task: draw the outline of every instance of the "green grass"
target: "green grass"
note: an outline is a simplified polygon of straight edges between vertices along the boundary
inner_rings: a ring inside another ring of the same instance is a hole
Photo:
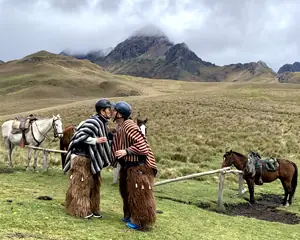
[[[110,98],[114,101],[125,100],[132,104],[134,118],[138,116],[148,117],[148,138],[158,163],[158,180],[220,168],[224,151],[231,149],[246,154],[248,150],[258,150],[262,156],[285,157],[299,164],[300,154],[299,148],[300,130],[299,115],[300,85],[282,84],[262,84],[186,83],[178,81],[165,81],[119,76],[116,80],[127,86],[143,86],[143,96]],[[108,168],[104,170],[104,181],[101,191],[101,207],[106,218],[99,220],[86,221],[67,216],[62,205],[67,184],[67,176],[60,171],[60,156],[56,154],[49,154],[49,173],[23,172],[27,156],[27,149],[15,148],[13,155],[13,162],[17,171],[11,174],[0,173],[0,200],[0,239],[8,239],[24,237],[26,239],[118,239],[122,238],[143,239],[258,239],[265,237],[270,240],[275,236],[279,239],[300,239],[299,224],[295,225],[256,219],[253,211],[252,218],[240,216],[230,216],[212,211],[217,207],[218,175],[204,177],[193,180],[156,187],[157,208],[165,212],[159,215],[154,230],[147,233],[129,231],[120,220],[122,216],[122,206],[117,186],[111,186],[112,174]],[[45,98],[44,102],[36,104],[27,96],[19,102],[14,99],[9,103],[1,105],[0,122],[12,118],[19,114],[35,113],[41,116],[51,116],[58,113],[62,116],[64,126],[76,124],[90,116],[94,111],[95,98],[81,101],[68,97],[61,103]],[[227,204],[236,204],[247,203],[244,199],[236,197],[237,184],[235,175],[227,175],[223,201]],[[283,194],[283,190],[279,181],[254,188],[257,200],[264,194]],[[299,189],[297,189],[293,205],[287,208],[275,207],[276,208],[300,215]],[[0,162],[6,164],[6,154],[1,140],[0,155]],[[46,141],[44,146],[54,149],[60,148],[58,142]],[[40,195],[48,195],[53,197],[53,201],[42,201],[35,198]],[[270,213],[270,219],[280,215],[271,209],[262,211],[261,215]],[[186,204],[160,198],[171,198],[190,203]],[[42,162],[42,152],[39,156],[39,168]],[[208,205],[209,209],[198,207]],[[285,215],[286,220],[292,216]],[[14,202],[8,203],[8,198]],[[56,96],[57,101],[62,99]],[[49,132],[49,137],[54,136]]]
[[[201,209],[195,205],[202,203],[209,203],[213,210],[216,206],[218,185],[207,181],[188,181],[159,186],[156,187],[157,209],[162,210],[164,214],[158,214],[156,224],[150,232],[137,232],[128,229],[121,220],[122,214],[122,205],[117,186],[111,185],[112,174],[107,168],[103,173],[103,183],[101,189],[101,208],[104,218],[100,219],[85,220],[72,217],[66,214],[63,206],[67,183],[67,175],[63,175],[61,171],[51,170],[46,173],[40,173],[26,172],[18,168],[12,173],[1,173],[1,186],[0,193],[1,197],[0,212],[1,225],[0,232],[0,239],[7,239],[17,238],[21,236],[25,239],[92,239],[189,239],[242,239],[259,239],[263,236],[270,240],[275,234],[278,239],[300,239],[298,225],[291,225],[265,221],[261,221],[251,218],[240,216],[236,217]],[[224,194],[226,203],[235,203],[235,204],[246,201],[236,197],[237,184],[227,181]],[[263,187],[265,193],[281,193],[281,189],[274,183]],[[168,197],[191,202],[193,206],[159,198],[160,197]],[[46,195],[52,197],[51,201],[38,200],[37,197]],[[296,207],[292,209],[297,211],[300,205],[296,202]],[[258,189],[257,197],[263,191]]]

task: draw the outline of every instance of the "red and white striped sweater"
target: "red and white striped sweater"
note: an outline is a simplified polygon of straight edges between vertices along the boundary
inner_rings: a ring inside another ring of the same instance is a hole
[[[157,169],[155,158],[153,153],[148,143],[146,138],[141,131],[137,124],[132,120],[128,119],[123,122],[119,127],[113,138],[112,147],[112,154],[114,160],[112,166],[116,167],[118,159],[115,156],[115,151],[122,150],[126,149],[128,153],[123,159],[127,162],[137,162],[140,160],[138,155],[142,155],[146,157],[145,163],[154,170],[154,174],[156,175]]]

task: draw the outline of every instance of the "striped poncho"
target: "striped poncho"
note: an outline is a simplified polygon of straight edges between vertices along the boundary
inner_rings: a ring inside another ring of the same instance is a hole
[[[128,119],[123,122],[118,128],[116,133],[113,138],[112,147],[112,152],[114,160],[112,166],[116,167],[118,160],[114,155],[116,151],[126,149],[129,154],[122,158],[127,162],[139,162],[142,155],[145,159],[145,164],[153,169],[155,176],[157,173],[157,168],[155,158],[153,153],[147,141],[147,138],[143,134],[137,124],[132,120]]]
[[[71,165],[71,154],[75,152],[76,145],[87,140],[90,136],[91,138],[106,137],[107,135],[107,129],[105,123],[103,123],[98,115],[94,115],[82,123],[78,126],[76,131],[72,138],[70,143],[68,149],[65,166],[63,170],[65,173],[70,169]],[[105,142],[100,144],[96,143],[95,145],[88,144],[88,151],[90,156],[91,164],[91,170],[93,174],[100,172],[103,168],[109,166],[112,161],[111,149],[109,143]]]

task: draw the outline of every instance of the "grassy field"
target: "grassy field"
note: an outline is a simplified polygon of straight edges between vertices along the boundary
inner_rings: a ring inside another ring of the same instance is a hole
[[[279,207],[279,200],[282,196],[283,190],[279,181],[256,187],[256,198],[261,199],[257,205],[250,207],[245,198],[237,198],[237,177],[233,175],[226,176],[226,187],[224,194],[227,212],[222,214],[215,212],[217,202],[218,175],[204,177],[194,180],[155,187],[158,208],[165,213],[158,215],[157,224],[151,232],[146,233],[129,231],[120,220],[122,216],[122,206],[117,186],[112,186],[112,171],[109,167],[103,171],[103,185],[101,189],[101,207],[105,218],[101,220],[84,221],[66,215],[62,206],[67,185],[67,176],[62,174],[59,154],[49,154],[50,171],[46,173],[24,172],[26,162],[27,150],[18,148],[13,152],[14,173],[0,173],[1,181],[0,194],[1,198],[0,211],[0,239],[118,239],[122,238],[143,239],[260,239],[264,236],[269,240],[275,236],[279,239],[299,239],[300,194],[297,188],[293,205],[287,208]],[[141,87],[139,96],[115,97],[111,100],[127,100],[133,107],[135,116],[148,117],[148,138],[157,160],[159,169],[158,180],[219,168],[225,151],[231,149],[246,154],[249,149],[258,151],[264,156],[285,157],[299,164],[300,154],[299,150],[300,128],[299,116],[300,86],[288,84],[212,83],[186,83],[178,81],[167,81],[141,79],[118,75],[120,81],[128,86]],[[57,102],[52,99],[40,105],[35,103],[26,95],[22,101],[24,105],[17,104],[12,100],[10,104],[1,104],[0,122],[9,119],[22,112],[23,114],[34,113],[44,117],[59,113],[62,117],[64,126],[78,123],[92,114],[96,97],[81,99],[65,98],[70,101],[62,102],[57,95]],[[1,141],[0,160],[2,172],[8,171],[6,167],[6,154]],[[47,141],[44,146],[58,149],[58,142]],[[43,201],[35,198],[42,195],[54,197],[52,201]],[[42,157],[40,153],[39,165],[41,169]]]
[[[156,188],[157,209],[162,210],[164,214],[158,214],[156,224],[153,230],[149,232],[135,232],[126,228],[125,224],[121,222],[122,212],[121,199],[119,195],[117,186],[111,185],[111,174],[106,169],[103,174],[103,184],[101,188],[101,208],[104,218],[100,219],[84,220],[76,219],[65,214],[63,205],[67,180],[66,176],[59,172],[51,170],[47,173],[29,173],[19,169],[13,173],[7,174],[1,174],[1,187],[0,192],[1,196],[0,215],[1,222],[0,239],[49,239],[53,240],[64,239],[94,240],[99,239],[228,239],[259,239],[263,236],[271,240],[275,235],[279,239],[299,239],[299,226],[294,224],[284,224],[285,218],[296,217],[283,210],[284,215],[280,212],[273,212],[274,215],[282,215],[282,219],[272,218],[274,222],[258,220],[252,217],[250,206],[244,206],[248,211],[248,216],[242,216],[238,213],[232,216],[215,212],[201,206],[209,206],[213,210],[217,193],[217,184],[212,184],[205,182],[190,181],[162,186]],[[225,199],[227,203],[243,204],[244,200],[235,198],[236,186],[226,184]],[[264,188],[263,193],[278,193],[282,190],[274,183],[271,188]],[[37,196],[50,196],[54,200],[46,201],[37,199]],[[168,197],[174,198],[181,201],[189,202],[189,204],[183,204],[172,200],[162,199]],[[296,202],[296,208],[300,205]]]

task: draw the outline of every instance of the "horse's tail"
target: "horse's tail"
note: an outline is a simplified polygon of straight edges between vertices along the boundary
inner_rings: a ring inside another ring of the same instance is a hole
[[[295,192],[297,186],[298,178],[298,168],[297,166],[293,161],[292,164],[293,165],[295,170],[294,174],[292,178],[292,183],[291,198],[292,198]]]

